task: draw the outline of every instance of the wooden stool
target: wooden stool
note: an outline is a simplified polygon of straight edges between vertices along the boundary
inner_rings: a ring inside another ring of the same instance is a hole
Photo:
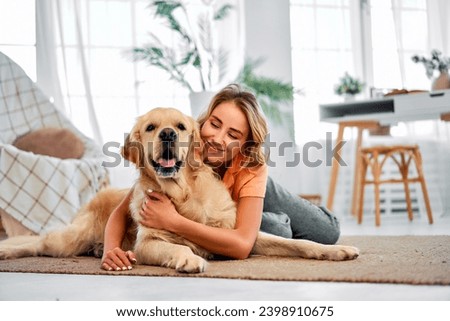
[[[406,202],[409,220],[413,221],[413,215],[409,187],[409,183],[419,182],[421,185],[428,217],[429,223],[432,224],[433,220],[431,208],[423,172],[421,154],[417,145],[412,146],[408,145],[401,145],[397,146],[378,146],[360,149],[359,157],[360,159],[360,173],[359,178],[360,182],[358,186],[359,190],[359,205],[357,215],[359,225],[362,221],[364,198],[364,189],[367,184],[374,184],[375,198],[375,220],[376,226],[380,226],[380,184],[387,183],[403,183],[406,197]],[[389,179],[381,180],[383,166],[390,157],[397,165],[402,179]],[[417,172],[417,177],[408,177],[411,161],[414,161]],[[366,180],[367,169],[370,167],[373,176],[373,180]]]

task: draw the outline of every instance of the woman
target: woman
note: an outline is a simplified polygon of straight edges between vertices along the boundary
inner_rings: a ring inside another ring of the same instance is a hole
[[[208,226],[189,220],[178,214],[174,206],[166,196],[152,191],[142,206],[141,215],[142,219],[140,223],[148,227],[167,230],[177,234],[203,247],[213,253],[238,259],[248,258],[261,226],[261,230],[281,236],[307,239],[318,242],[332,244],[336,242],[339,236],[339,225],[337,219],[324,208],[320,208],[290,193],[273,182],[269,177],[262,146],[267,133],[267,125],[257,101],[254,95],[241,89],[238,85],[233,84],[226,87],[214,96],[207,110],[199,119],[201,136],[205,144],[203,156],[206,164],[212,167],[224,182],[237,206],[237,218],[235,228],[231,230]],[[137,262],[134,253],[130,251],[125,252],[120,248],[129,217],[128,208],[132,192],[131,190],[118,207],[114,210],[109,219],[105,231],[104,255],[102,261],[102,268],[108,270],[131,269],[131,262]]]

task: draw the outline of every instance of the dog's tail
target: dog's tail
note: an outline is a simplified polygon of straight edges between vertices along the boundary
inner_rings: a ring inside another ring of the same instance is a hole
[[[298,240],[288,239],[262,232],[259,232],[254,246],[252,252],[252,254],[271,256],[299,257],[310,258],[315,250],[323,245],[311,241],[305,240]]]
[[[0,245],[5,246],[16,246],[23,245],[27,243],[35,243],[42,236],[36,235],[26,235],[22,236],[17,236],[11,237],[1,241]]]
[[[355,247],[339,245],[326,245],[307,240],[297,239],[288,239],[262,232],[259,233],[251,254],[270,256],[299,257],[310,259],[331,260],[339,261],[344,260],[355,259],[359,254],[359,250]]]
[[[11,237],[0,242],[0,259],[8,259],[24,257],[31,256],[37,256],[40,249],[38,245],[42,237],[38,235],[29,235],[27,236],[19,236]]]

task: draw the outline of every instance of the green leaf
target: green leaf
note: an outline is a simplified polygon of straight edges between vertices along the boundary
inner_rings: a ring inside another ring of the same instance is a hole
[[[212,45],[212,30],[211,21],[204,15],[200,15],[197,22],[198,28],[200,32],[199,37],[201,45],[206,52],[212,53],[213,50]]]
[[[295,89],[290,83],[267,77],[257,75],[254,71],[256,67],[262,63],[262,59],[257,60],[247,60],[242,68],[236,81],[238,83],[244,88],[254,93],[266,117],[271,120],[274,125],[282,125],[286,127],[291,138],[294,139],[294,125],[289,111],[283,110],[289,102],[293,101],[293,94],[301,91]]]
[[[198,54],[197,52],[195,55],[195,58],[193,62],[193,66],[199,69],[201,68],[201,59],[199,55]]]
[[[278,102],[285,102],[293,100],[294,88],[290,83],[283,82],[279,80],[267,77],[261,76],[256,75],[254,71],[255,67],[262,61],[260,60],[258,61],[247,61],[244,66],[240,74],[239,79],[242,82],[247,86],[253,89],[254,92],[258,95],[263,95],[269,97],[271,101]]]
[[[214,13],[214,17],[213,19],[217,21],[222,20],[227,17],[230,12],[234,7],[233,6],[229,4],[226,4],[224,5]]]
[[[152,53],[153,53],[157,56],[159,57],[163,57],[164,56],[163,51],[161,48],[155,47],[151,47],[150,49]]]
[[[156,7],[155,15],[158,16],[167,17],[172,16],[174,10],[182,6],[182,4],[178,1],[153,1],[150,6],[151,7]]]
[[[185,58],[182,58],[179,64],[180,65],[186,65],[190,63],[194,54],[195,54],[195,51],[190,51],[183,57]]]
[[[222,47],[220,47],[218,52],[217,63],[218,61],[219,77],[219,82],[221,82],[225,77],[228,71],[228,63],[229,51],[225,49]]]

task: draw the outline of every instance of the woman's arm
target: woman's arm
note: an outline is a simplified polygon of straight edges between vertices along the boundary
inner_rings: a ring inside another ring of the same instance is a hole
[[[177,234],[199,245],[212,253],[218,254],[238,259],[243,259],[248,257],[252,249],[258,233],[261,220],[263,205],[263,198],[255,197],[241,197],[237,205],[237,217],[235,229],[227,229],[208,226],[188,219],[178,214],[175,208],[167,196],[158,193],[152,192],[143,207],[143,211],[141,211],[142,220],[141,222],[144,226],[167,230]]]
[[[133,187],[111,214],[108,220],[105,228],[104,243],[104,250],[102,260],[102,268],[106,270],[122,270],[131,269],[131,264],[130,259],[134,264],[137,260],[131,251],[124,252],[121,248],[127,227],[127,221],[129,214],[128,210],[133,191]]]

